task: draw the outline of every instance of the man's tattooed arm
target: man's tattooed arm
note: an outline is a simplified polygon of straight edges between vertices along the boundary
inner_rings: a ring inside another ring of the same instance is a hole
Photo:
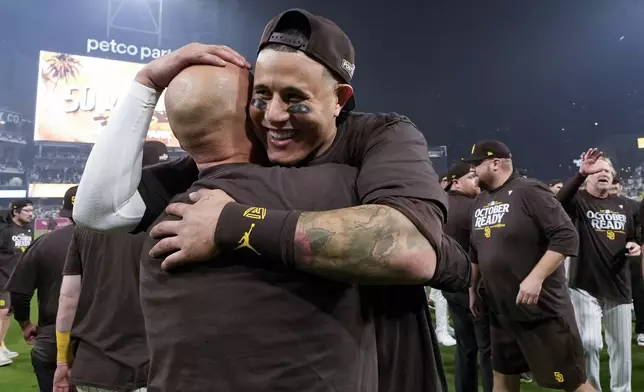
[[[295,264],[298,269],[329,278],[363,284],[421,284],[432,278],[436,268],[436,253],[428,241],[402,213],[391,207],[380,205],[363,205],[355,207],[324,212],[304,213],[299,217],[295,237]]]

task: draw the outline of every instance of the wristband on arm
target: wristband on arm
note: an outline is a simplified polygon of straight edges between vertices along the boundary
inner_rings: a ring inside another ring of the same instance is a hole
[[[215,233],[215,244],[218,251],[225,252],[252,252],[259,256],[277,259],[289,267],[293,266],[295,259],[294,250],[295,234],[297,222],[301,213],[296,211],[269,210],[265,208],[252,206],[231,202],[224,207],[218,221]]]
[[[71,332],[62,332],[57,330],[56,333],[57,359],[57,364],[69,364],[73,359],[73,354],[71,348]]]

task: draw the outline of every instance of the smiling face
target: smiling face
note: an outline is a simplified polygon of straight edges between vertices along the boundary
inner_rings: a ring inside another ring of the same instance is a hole
[[[271,162],[283,165],[293,165],[310,156],[319,156],[331,146],[337,131],[335,120],[341,109],[353,92],[350,86],[336,82],[323,65],[313,60],[301,52],[283,52],[266,48],[260,52],[256,65],[253,94],[249,111],[256,135],[266,149],[268,157]]]
[[[607,161],[603,159],[599,159],[595,164],[600,170],[600,171],[587,177],[587,188],[602,193],[608,191],[611,189],[614,176],[613,171],[614,170],[611,164]]]

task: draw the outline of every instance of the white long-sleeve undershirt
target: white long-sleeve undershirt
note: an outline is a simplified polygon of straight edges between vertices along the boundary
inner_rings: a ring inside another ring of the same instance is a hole
[[[146,206],[137,189],[141,178],[143,149],[146,136],[160,93],[133,81],[125,95],[114,110],[106,128],[99,136],[88,158],[75,199],[73,217],[78,225],[94,230],[102,231],[113,230],[131,230],[135,228],[145,213]]]

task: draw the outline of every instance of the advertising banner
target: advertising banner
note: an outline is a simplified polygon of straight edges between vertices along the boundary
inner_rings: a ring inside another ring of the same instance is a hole
[[[38,75],[36,113],[34,124],[34,141],[74,142],[79,143],[94,143],[97,137],[105,128],[109,121],[111,112],[117,104],[120,97],[125,93],[136,74],[143,66],[142,64],[60,53],[41,51]],[[165,112],[164,101],[162,96],[155,110],[148,134],[148,140],[158,140],[171,147],[179,147],[178,141],[172,134]]]

